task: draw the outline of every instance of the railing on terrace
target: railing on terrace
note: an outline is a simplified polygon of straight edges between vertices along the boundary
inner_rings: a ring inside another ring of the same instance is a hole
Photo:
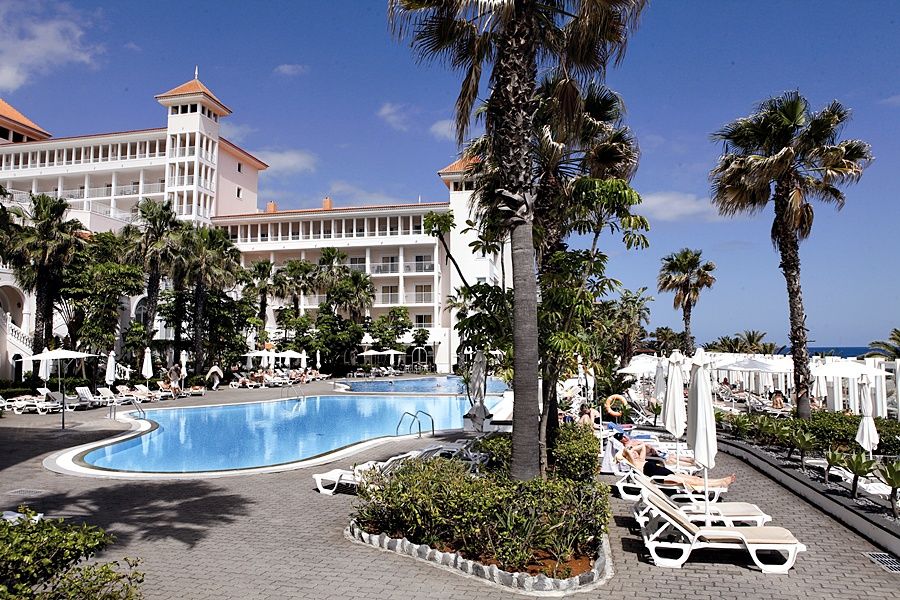
[[[169,154],[170,157],[179,157],[194,156],[196,152],[196,148],[192,147],[185,148],[174,148],[170,149]]]
[[[372,274],[390,274],[399,272],[399,263],[378,263],[372,265]]]
[[[433,262],[423,262],[418,261],[414,262],[409,262],[405,263],[404,268],[404,273],[430,273],[434,272],[435,266]]]
[[[398,304],[400,295],[397,293],[383,293],[378,296],[378,304]]]
[[[366,265],[364,264],[347,264],[348,270],[353,271],[365,273],[366,271]]]
[[[2,162],[2,155],[0,155],[0,171],[25,170],[39,168],[47,168],[86,164],[91,164],[127,160],[136,160],[152,158],[162,158],[166,156],[165,150],[159,152],[155,152],[131,154],[127,155],[72,159],[53,161],[27,162],[21,163],[12,163],[4,166]]]
[[[409,293],[405,294],[405,302],[408,304],[432,304],[434,301],[434,296],[432,292],[416,292],[414,293]]]
[[[326,300],[326,295],[306,295],[302,297],[301,306],[308,308],[311,307],[317,307]]]
[[[6,317],[7,329],[7,335],[17,341],[22,346],[27,349],[31,349],[31,343],[30,336],[23,330],[12,322],[11,318],[8,314]]]

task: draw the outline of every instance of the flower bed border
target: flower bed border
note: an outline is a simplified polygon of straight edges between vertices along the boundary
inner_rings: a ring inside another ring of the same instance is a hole
[[[779,483],[793,493],[878,547],[900,557],[900,537],[883,523],[853,508],[849,501],[832,497],[821,492],[815,484],[804,477],[784,469],[775,459],[756,447],[744,441],[719,437],[719,449],[742,460],[760,472]]]
[[[355,520],[351,520],[344,533],[348,539],[400,555],[423,561],[438,567],[481,580],[487,583],[520,593],[534,596],[557,597],[593,589],[606,583],[614,573],[608,536],[604,535],[592,569],[582,574],[565,579],[550,578],[543,574],[535,576],[520,572],[514,573],[503,570],[494,565],[486,566],[479,562],[466,559],[454,552],[441,552],[425,544],[415,544],[406,539],[391,538],[384,534],[371,534],[363,530]]]

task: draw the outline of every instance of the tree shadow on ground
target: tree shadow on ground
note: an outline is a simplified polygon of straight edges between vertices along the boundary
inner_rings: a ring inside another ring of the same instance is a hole
[[[77,492],[55,493],[27,499],[22,503],[50,517],[65,516],[67,521],[80,522],[98,526],[113,533],[120,543],[126,544],[132,541],[153,541],[171,539],[192,547],[205,538],[211,528],[229,524],[249,514],[250,499],[203,480],[189,481],[171,481],[104,483],[93,489]]]
[[[75,417],[67,417],[67,429],[40,427],[6,427],[0,428],[0,472],[44,454],[51,453],[68,448],[101,440],[125,433],[127,428],[112,428],[92,430],[83,430],[71,428],[78,424],[74,421]],[[73,419],[71,425],[68,419]]]

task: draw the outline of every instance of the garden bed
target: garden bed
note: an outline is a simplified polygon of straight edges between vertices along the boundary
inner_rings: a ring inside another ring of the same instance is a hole
[[[561,596],[570,593],[590,590],[601,585],[610,579],[613,574],[608,538],[604,536],[597,555],[592,560],[585,556],[563,564],[573,572],[571,576],[564,578],[549,577],[540,571],[542,565],[533,565],[526,572],[512,572],[501,569],[495,564],[470,560],[455,552],[438,550],[426,544],[415,544],[404,538],[393,538],[383,533],[378,535],[365,532],[354,519],[344,533],[349,539],[373,546],[377,548],[423,561],[517,591],[540,596]],[[547,563],[556,564],[552,558],[548,556]]]

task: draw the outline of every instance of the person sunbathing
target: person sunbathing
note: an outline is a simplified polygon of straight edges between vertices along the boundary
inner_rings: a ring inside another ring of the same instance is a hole
[[[582,404],[580,407],[579,417],[577,423],[583,425],[587,425],[594,429],[598,429],[602,427],[602,415],[595,409],[586,404]]]
[[[649,455],[664,461],[668,465],[691,466],[695,466],[694,458],[687,456],[679,456],[668,453],[662,454],[655,448],[647,444],[643,441],[629,438],[625,433],[616,433],[613,437],[622,443],[626,447],[636,448],[646,456]]]
[[[722,478],[709,478],[705,484],[703,477],[676,473],[669,469],[655,450],[641,443],[641,445],[626,446],[622,451],[623,456],[637,469],[641,471],[646,477],[664,477],[664,482],[681,484],[690,489],[703,489],[705,485],[712,487],[721,487],[726,488],[736,481],[735,474]]]

